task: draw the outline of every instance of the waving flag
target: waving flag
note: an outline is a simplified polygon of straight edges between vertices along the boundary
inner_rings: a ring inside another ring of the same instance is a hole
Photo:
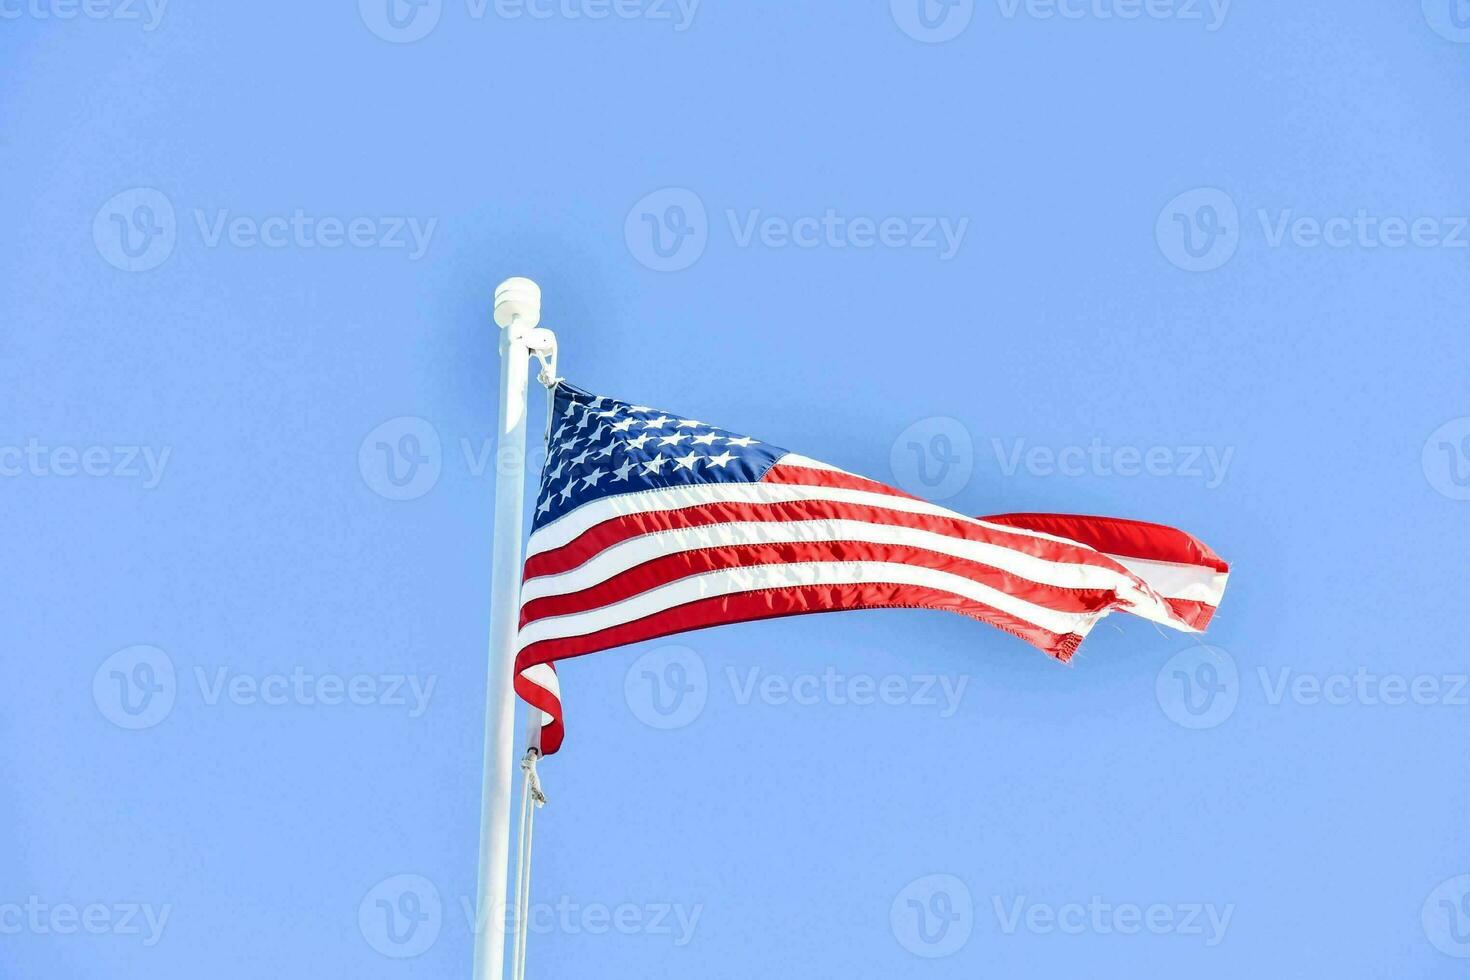
[[[1101,616],[1118,609],[1185,631],[1203,631],[1223,595],[1229,567],[1202,543],[1175,529],[1135,521],[1070,515],[1013,514],[980,519],[964,516],[881,484],[709,424],[585,392],[559,381],[554,392],[552,433],[525,562],[515,688],[520,697],[542,712],[542,753],[551,755],[563,741],[562,705],[553,662],[659,636],[728,623],[797,614],[871,608],[926,608],[962,613],[1014,634],[1061,660],[1068,660]]]

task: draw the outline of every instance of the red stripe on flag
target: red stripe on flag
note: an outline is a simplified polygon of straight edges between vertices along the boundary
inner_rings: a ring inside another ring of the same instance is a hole
[[[1202,632],[1206,629],[1217,610],[1215,606],[1201,601],[1171,598],[1166,598],[1162,600],[1169,606],[1172,612],[1191,627]]]
[[[826,500],[804,500],[761,504],[722,502],[615,517],[593,526],[566,545],[533,556],[526,561],[524,577],[528,579],[571,570],[607,548],[629,538],[661,531],[739,522],[781,522],[839,519],[912,528],[962,539],[991,544],[1049,561],[1088,565],[1123,572],[1117,563],[1092,549],[997,528],[988,528],[957,518],[950,518]]]
[[[772,467],[759,482],[782,485],[804,485],[856,490],[915,500],[921,499],[892,487],[866,478],[843,472],[780,464]]]
[[[718,625],[801,614],[875,608],[922,608],[962,614],[1005,630],[1065,662],[1071,658],[1083,636],[1077,633],[1057,634],[983,604],[940,590],[899,584],[867,583],[847,585],[794,586],[699,599],[629,623],[578,636],[544,640],[525,647],[516,658],[516,672],[534,665],[571,658],[625,644]]]
[[[979,518],[984,521],[1051,534],[1084,544],[1110,555],[1199,566],[1223,573],[1229,570],[1227,563],[1196,538],[1172,527],[1134,520],[1083,515],[1017,513]]]
[[[518,664],[514,675],[513,688],[517,695],[534,709],[540,710],[551,716],[551,720],[540,727],[540,752],[544,755],[550,755],[558,750],[564,738],[564,728],[561,705],[558,699],[552,692],[533,683],[520,674],[522,667]],[[551,669],[555,670],[555,664],[550,664]]]
[[[718,570],[762,565],[814,562],[885,562],[929,568],[967,578],[1036,605],[1062,612],[1094,612],[1118,606],[1116,594],[1112,589],[1067,588],[1039,583],[985,564],[918,547],[867,542],[834,540],[830,541],[714,546],[664,555],[635,566],[581,591],[534,599],[522,606],[521,627],[543,618],[570,614],[605,606],[688,576]]]

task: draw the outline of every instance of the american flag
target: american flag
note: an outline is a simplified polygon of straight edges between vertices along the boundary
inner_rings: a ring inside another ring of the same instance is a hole
[[[924,608],[960,613],[999,627],[1066,662],[1099,619],[1116,608],[1185,631],[1203,631],[1223,595],[1229,567],[1201,542],[1172,528],[1135,521],[1074,515],[1014,514],[974,519],[832,466],[698,420],[591,394],[560,381],[553,390],[552,429],[524,569],[515,687],[518,695],[542,713],[541,752],[551,754],[561,746],[565,726],[554,662],[622,645],[715,625],[796,614],[872,608]]]

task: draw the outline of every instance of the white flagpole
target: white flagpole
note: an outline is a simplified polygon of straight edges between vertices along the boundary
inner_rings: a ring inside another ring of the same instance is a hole
[[[540,289],[532,280],[514,277],[500,284],[495,293],[495,319],[501,330],[500,400],[492,564],[488,688],[483,767],[481,828],[478,872],[474,980],[503,980],[512,782],[518,759],[515,745],[513,676],[521,580],[528,366],[532,353],[550,353],[556,341],[550,331],[540,328]]]

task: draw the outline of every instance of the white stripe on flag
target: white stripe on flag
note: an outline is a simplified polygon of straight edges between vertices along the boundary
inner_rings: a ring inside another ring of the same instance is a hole
[[[798,484],[757,483],[717,483],[700,485],[668,487],[594,499],[537,530],[528,541],[526,559],[568,545],[592,527],[618,517],[718,503],[765,504],[807,501],[821,501],[871,507],[960,521],[1002,533],[1061,543],[1073,547],[1086,547],[1066,539],[1025,529],[983,522],[928,502],[912,498],[852,489]]]
[[[787,453],[776,461],[776,466],[786,466],[840,473],[847,475],[855,475],[836,466],[794,453]]]
[[[1107,555],[1146,583],[1156,592],[1166,598],[1201,602],[1213,606],[1219,605],[1229,575],[1203,566],[1111,555]]]
[[[542,618],[520,629],[519,649],[541,641],[583,635],[628,623],[701,599],[774,588],[822,585],[868,584],[894,584],[929,588],[947,592],[994,608],[1059,635],[1074,633],[1084,636],[1104,612],[1070,613],[1047,609],[955,574],[905,564],[884,562],[806,562],[724,569],[683,578],[611,604],[572,614]]]
[[[520,675],[535,686],[547,691],[560,702],[559,678],[557,674],[550,664],[533,664],[522,670]],[[553,720],[554,716],[542,711],[540,725],[545,726]]]
[[[739,522],[674,529],[643,534],[607,547],[576,568],[527,580],[522,589],[522,604],[545,597],[581,591],[655,558],[703,548],[766,544],[856,542],[913,547],[983,564],[1041,584],[1067,589],[1135,589],[1134,581],[1123,573],[1106,567],[1041,559],[1007,547],[899,525],[840,519],[820,519],[803,521]]]

